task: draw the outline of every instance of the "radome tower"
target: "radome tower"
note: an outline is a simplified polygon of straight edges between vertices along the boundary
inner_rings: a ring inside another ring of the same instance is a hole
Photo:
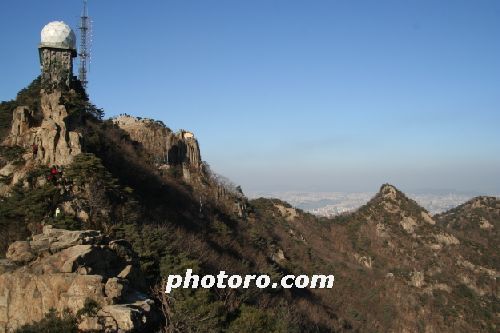
[[[47,24],[41,31],[41,42],[39,46],[39,51],[42,76],[42,84],[45,86],[58,86],[62,85],[69,87],[73,74],[73,58],[77,56],[76,49],[76,37],[72,29],[65,23],[61,21],[55,21]]]

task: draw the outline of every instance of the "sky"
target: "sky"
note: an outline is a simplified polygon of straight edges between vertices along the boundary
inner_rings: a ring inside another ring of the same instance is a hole
[[[193,131],[200,142],[202,157],[217,172],[227,177],[247,191],[376,191],[381,184],[388,182],[406,191],[447,189],[485,194],[500,194],[500,0],[376,0],[310,0],[146,0],[89,0],[89,13],[93,21],[93,40],[88,92],[93,103],[105,110],[107,118],[123,113],[161,120],[174,130],[185,129]],[[0,100],[9,100],[39,74],[38,45],[42,27],[52,20],[62,20],[76,29],[82,5],[79,0],[1,0],[0,5]]]

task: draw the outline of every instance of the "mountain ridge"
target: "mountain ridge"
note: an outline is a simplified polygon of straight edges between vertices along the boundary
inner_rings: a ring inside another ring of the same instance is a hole
[[[287,274],[335,273],[334,289],[229,290],[216,288],[209,290],[178,290],[175,301],[163,298],[161,293],[151,293],[159,310],[164,308],[162,327],[169,330],[219,332],[354,332],[358,331],[417,332],[495,331],[498,327],[497,317],[498,292],[495,288],[499,263],[483,258],[489,253],[445,226],[454,224],[446,214],[436,218],[392,185],[384,184],[373,198],[354,212],[332,218],[318,218],[277,199],[247,199],[241,189],[224,181],[201,162],[201,154],[175,161],[165,160],[165,153],[176,143],[194,144],[193,137],[174,137],[164,124],[130,118],[133,130],[112,120],[103,120],[91,112],[85,95],[76,90],[57,102],[67,111],[65,126],[80,135],[82,152],[59,166],[60,170],[50,179],[51,168],[32,153],[30,141],[10,140],[2,144],[0,169],[3,193],[0,209],[1,246],[4,251],[11,242],[37,237],[44,224],[67,229],[97,229],[115,239],[126,239],[138,254],[142,275],[153,290],[160,290],[165,276],[169,274],[182,274],[188,267],[199,273],[212,274],[222,270],[240,274],[265,273],[276,279]],[[8,118],[3,113],[24,109],[33,119],[45,106],[35,101],[44,90],[35,84],[27,91],[33,102],[19,101],[1,105],[2,119]],[[25,132],[38,131],[39,123],[25,118],[24,127]],[[146,131],[149,125],[158,125],[160,136]],[[456,214],[466,217],[473,206],[465,206]],[[492,213],[488,223],[496,229],[498,215]],[[11,136],[20,137],[16,128],[10,128]],[[481,208],[490,211],[488,200]]]

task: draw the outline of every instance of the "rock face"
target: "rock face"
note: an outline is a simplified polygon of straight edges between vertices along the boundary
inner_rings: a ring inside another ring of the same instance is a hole
[[[72,162],[73,157],[81,153],[81,137],[79,133],[68,130],[66,120],[68,113],[65,106],[60,103],[61,95],[61,91],[55,89],[52,93],[47,93],[42,90],[41,95],[41,111],[43,117],[40,125],[36,126],[33,116],[33,111],[23,106],[16,108],[13,112],[13,118],[11,132],[9,136],[5,140],[4,144],[12,146],[17,145],[31,150],[33,144],[38,145],[38,153],[33,158],[47,165],[66,165]]]
[[[71,49],[65,49],[49,47],[42,47],[39,49],[42,72],[42,79],[45,84],[50,84],[54,86],[60,85],[62,83],[69,87],[73,71],[73,59],[76,55],[76,51]]]
[[[163,161],[166,157],[169,148],[168,143],[168,138],[173,134],[172,131],[161,123],[150,119],[140,119],[129,116],[120,116],[113,119],[113,122],[129,134],[131,139],[138,142],[152,155]]]
[[[97,302],[100,308],[96,316],[81,318],[79,329],[83,331],[129,332],[136,331],[147,331],[154,320],[154,304],[143,291],[145,285],[141,277],[137,259],[129,243],[123,240],[111,241],[98,231],[69,231],[45,226],[42,234],[35,235],[31,241],[17,241],[9,247],[6,260],[0,261],[0,332],[11,332],[21,325],[38,321],[52,308],[61,311],[67,308],[74,314],[83,307],[87,298]]]
[[[182,130],[176,133],[173,132],[167,127],[163,123],[149,119],[140,119],[129,116],[120,116],[113,119],[113,122],[129,134],[132,140],[139,142],[152,157],[157,164],[162,165],[181,165],[187,168],[193,168],[200,171],[202,165],[201,156],[198,142],[192,133],[188,131]]]
[[[169,149],[168,153],[169,163],[179,163],[186,164],[196,169],[200,169],[201,165],[201,158],[199,146],[198,142],[194,136],[194,134],[188,131],[182,130],[170,137],[169,145]]]

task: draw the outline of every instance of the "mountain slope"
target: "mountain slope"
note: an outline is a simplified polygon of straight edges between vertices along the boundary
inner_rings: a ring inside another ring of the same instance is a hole
[[[497,261],[488,259],[498,242],[497,233],[486,234],[479,226],[479,236],[461,235],[456,226],[477,218],[466,208],[434,217],[391,185],[383,185],[376,196],[356,212],[331,219],[320,219],[276,199],[247,200],[240,189],[223,181],[196,158],[181,159],[174,164],[164,158],[174,145],[196,149],[191,136],[173,138],[170,129],[158,122],[127,120],[132,127],[123,126],[112,120],[103,121],[89,111],[87,97],[75,91],[70,104],[67,98],[61,102],[68,112],[68,129],[80,134],[82,153],[72,158],[70,163],[60,166],[56,177],[50,177],[50,169],[31,154],[30,143],[19,141],[21,145],[4,144],[0,153],[3,162],[0,166],[4,193],[0,206],[1,248],[15,241],[40,233],[43,223],[71,229],[98,229],[117,239],[127,239],[138,254],[142,273],[154,293],[158,307],[164,310],[163,326],[171,331],[196,332],[444,332],[496,331],[498,323]],[[203,290],[177,289],[171,299],[162,294],[164,278],[169,274],[183,274],[188,267],[198,274],[217,274],[221,269],[231,274],[268,274],[274,281],[287,274],[335,274],[334,289],[217,289]],[[497,204],[488,199],[475,214],[497,228]],[[25,107],[33,114],[39,114],[41,106],[32,102]],[[12,113],[21,101],[3,104],[2,108]],[[38,122],[24,124],[27,130],[37,131]],[[41,90],[32,84],[29,96],[36,96]],[[147,132],[148,126],[154,126],[154,133]],[[196,160],[193,168],[186,162]],[[56,208],[63,212],[55,217]]]
[[[362,310],[367,318],[360,319],[371,321],[374,326],[382,318],[386,318],[391,328],[400,331],[406,330],[413,331],[470,331],[475,329],[494,330],[495,307],[498,303],[498,295],[494,287],[495,279],[498,273],[494,270],[471,270],[463,254],[467,252],[467,246],[461,243],[456,237],[436,224],[427,211],[392,186],[385,184],[373,199],[354,213],[334,219],[331,238],[339,241],[333,243],[336,251],[344,253],[352,261],[357,262],[372,277],[367,282],[352,280],[356,273],[346,274],[346,278],[353,282],[351,286],[346,286],[354,300],[349,303],[351,307]],[[371,309],[379,310],[384,307],[386,311],[373,316]],[[366,298],[370,294],[367,290],[376,291],[372,297]],[[384,331],[387,327],[378,327],[377,331]],[[343,283],[339,277],[338,288]]]
[[[467,259],[472,262],[492,268],[496,268],[500,267],[500,236],[499,232],[500,226],[500,199],[493,197],[477,197],[455,208],[441,214],[436,215],[435,218],[438,223],[468,246]]]

